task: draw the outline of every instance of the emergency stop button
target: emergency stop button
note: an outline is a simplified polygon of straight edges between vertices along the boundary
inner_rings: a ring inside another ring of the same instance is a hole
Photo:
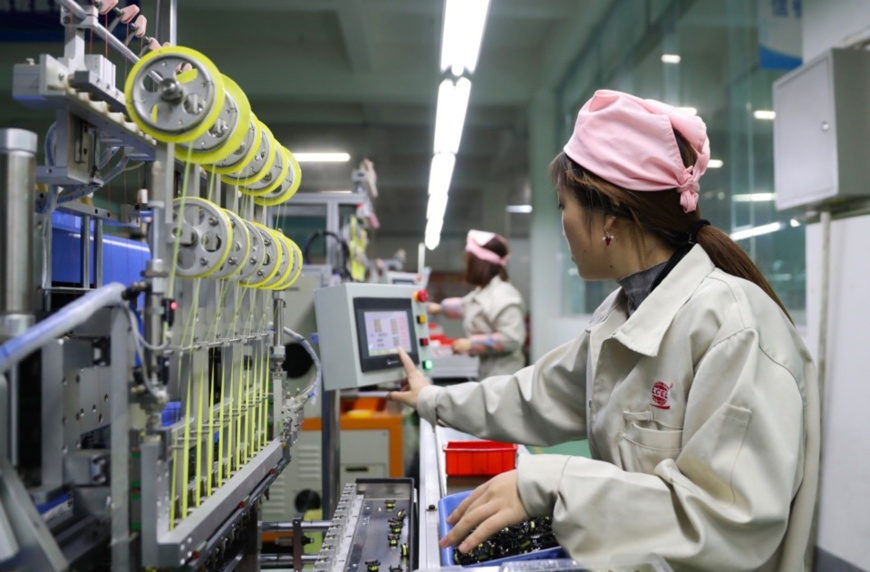
[[[414,301],[422,303],[428,302],[429,298],[427,290],[419,290],[414,293]]]

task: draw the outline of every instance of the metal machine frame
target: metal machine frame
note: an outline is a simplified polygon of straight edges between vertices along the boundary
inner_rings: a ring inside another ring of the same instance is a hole
[[[158,142],[127,120],[123,92],[114,86],[114,65],[102,55],[85,55],[84,31],[90,30],[133,64],[140,58],[102,24],[96,6],[61,0],[60,22],[67,33],[61,59],[46,55],[15,67],[13,95],[22,105],[55,112],[58,133],[54,164],[35,166],[35,145],[0,144],[0,208],[6,211],[4,230],[17,237],[0,261],[5,272],[0,288],[0,344],[0,354],[27,335],[34,339],[32,349],[0,363],[0,562],[4,569],[60,570],[98,568],[259,569],[259,503],[270,484],[287,463],[310,388],[288,387],[284,373],[283,308],[288,298],[283,291],[247,293],[240,285],[203,279],[173,281],[174,250],[186,234],[172,209],[179,180],[190,178],[193,198],[211,183],[198,166],[186,167],[176,161],[175,144]],[[101,187],[104,183],[82,151],[98,137],[125,151],[126,159],[151,163],[152,185],[141,205],[124,205],[120,213],[68,201],[56,209],[80,217],[80,286],[59,288],[52,285],[51,191],[36,193],[34,184]],[[105,223],[147,227],[150,261],[126,285],[103,285]],[[268,208],[240,200],[236,187],[220,183],[208,192],[217,194],[216,203],[262,224],[269,222]],[[174,42],[175,1],[159,3],[158,33]],[[187,404],[183,420],[164,426],[161,418],[168,395],[181,396]],[[139,328],[129,306],[144,296],[141,342],[131,331]],[[219,379],[237,393],[219,401],[214,395]],[[53,301],[59,295],[77,299],[59,312]],[[21,130],[9,130],[2,137],[19,138]],[[138,345],[142,360],[133,358]],[[22,419],[25,410],[36,417]]]

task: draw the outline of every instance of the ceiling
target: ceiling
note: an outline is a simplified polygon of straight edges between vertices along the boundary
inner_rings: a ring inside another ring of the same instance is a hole
[[[349,152],[352,163],[327,165],[303,164],[302,192],[350,189],[350,171],[363,157],[374,161],[380,194],[375,207],[382,226],[378,235],[423,239],[429,166],[431,160],[437,88],[441,78],[439,66],[443,4],[442,0],[257,0],[243,3],[236,0],[185,0],[178,2],[177,43],[201,51],[244,89],[256,114],[290,151],[332,150]],[[609,9],[613,0],[492,0],[472,90],[443,232],[444,236],[463,235],[467,229],[481,224],[484,209],[504,210],[506,203],[528,203],[528,108],[536,91],[555,89],[588,39],[590,31]],[[46,51],[60,56],[60,44],[5,44],[0,55],[0,99],[10,102],[11,64]],[[13,103],[0,105],[0,125],[13,127],[40,112],[23,112]],[[521,221],[511,229],[522,232]]]

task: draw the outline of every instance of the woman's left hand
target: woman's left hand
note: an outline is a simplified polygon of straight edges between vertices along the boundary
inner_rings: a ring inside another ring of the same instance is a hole
[[[452,529],[439,543],[442,548],[460,543],[459,549],[464,554],[502,529],[530,519],[520,499],[517,484],[517,474],[515,469],[498,475],[476,489],[450,514],[447,523],[454,525]]]
[[[459,338],[454,340],[452,344],[452,349],[454,353],[470,353],[473,347],[472,341],[468,338]]]

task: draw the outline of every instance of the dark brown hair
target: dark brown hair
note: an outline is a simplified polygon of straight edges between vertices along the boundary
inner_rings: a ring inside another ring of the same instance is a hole
[[[572,191],[585,212],[589,229],[594,212],[626,218],[633,222],[632,232],[639,233],[641,229],[655,234],[677,249],[687,245],[689,228],[702,217],[699,209],[685,214],[680,204],[680,194],[674,189],[661,191],[635,192],[614,185],[586,170],[562,152],[550,163],[550,175],[556,187]],[[760,270],[742,248],[724,232],[708,224],[697,231],[695,241],[703,247],[715,266],[730,274],[753,282],[769,295],[791,319],[785,307]],[[688,166],[694,165],[697,155],[680,135],[675,132],[684,164]]]
[[[487,286],[494,276],[499,276],[503,280],[508,280],[508,276],[505,267],[485,261],[466,251],[466,260],[465,281],[470,284],[482,287]],[[493,252],[502,258],[508,255],[509,251],[506,245],[499,238],[493,238],[482,247]]]

